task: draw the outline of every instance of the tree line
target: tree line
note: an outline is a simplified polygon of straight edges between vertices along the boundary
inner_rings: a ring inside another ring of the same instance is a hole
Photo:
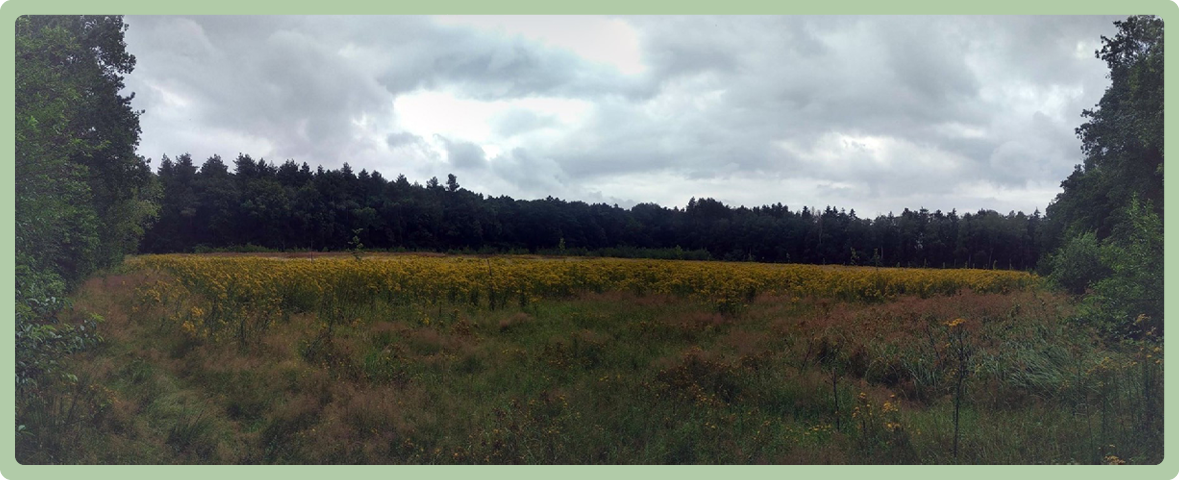
[[[400,175],[391,180],[376,171],[354,172],[348,164],[338,169],[315,168],[289,160],[279,165],[241,154],[230,165],[215,155],[198,166],[187,153],[174,159],[163,156],[157,177],[162,189],[159,217],[144,238],[142,250],[150,253],[183,252],[251,246],[280,250],[344,250],[355,235],[367,248],[443,251],[509,252],[514,251],[578,254],[626,249],[648,251],[675,249],[707,252],[708,257],[722,260],[920,267],[1033,268],[1044,248],[1043,219],[1039,212],[1002,214],[987,210],[962,214],[921,209],[862,219],[852,210],[792,208],[779,204],[752,208],[728,206],[712,198],[691,199],[684,208],[669,208],[645,202],[628,209],[612,205],[555,199],[526,200],[487,196],[462,188],[452,173],[444,184],[434,177],[422,185]]]

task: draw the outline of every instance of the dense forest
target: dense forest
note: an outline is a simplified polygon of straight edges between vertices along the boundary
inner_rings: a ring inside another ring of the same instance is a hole
[[[163,188],[159,218],[144,238],[142,250],[157,253],[251,246],[283,250],[341,250],[350,248],[354,237],[367,248],[495,252],[523,251],[572,254],[655,255],[668,250],[698,252],[697,258],[749,261],[827,264],[1028,269],[1035,266],[1046,243],[1042,215],[985,211],[964,214],[909,210],[872,219],[858,217],[854,210],[792,208],[782,205],[733,208],[711,198],[692,199],[684,209],[642,203],[630,209],[558,199],[528,200],[485,196],[462,188],[453,174],[442,184],[434,177],[423,186],[400,176],[391,181],[378,172],[354,171],[346,164],[338,170],[314,169],[289,160],[279,166],[241,154],[233,163],[233,170],[217,155],[198,167],[188,154],[174,160],[164,157],[157,176]]]
[[[198,165],[187,155],[161,160],[157,174],[136,151],[140,135],[139,114],[120,90],[136,62],[122,39],[127,26],[118,16],[30,17],[17,20],[15,50],[15,265],[17,388],[25,411],[33,411],[60,373],[56,359],[96,342],[92,328],[57,321],[70,291],[93,272],[119,265],[128,254],[255,246],[274,249],[334,250],[364,248],[492,252],[516,251],[634,255],[659,251],[704,252],[713,259],[865,265],[1037,269],[1062,287],[1085,298],[1076,320],[1105,326],[1112,335],[1135,337],[1162,332],[1163,22],[1156,17],[1132,17],[1116,23],[1116,36],[1103,39],[1097,56],[1109,65],[1111,85],[1078,129],[1082,159],[1044,215],[985,211],[964,214],[910,210],[870,219],[830,207],[819,210],[778,205],[736,209],[712,199],[695,199],[682,209],[643,204],[630,208],[555,199],[527,200],[485,196],[461,188],[456,177],[417,185],[400,176],[391,181],[377,172],[315,169],[289,161],[279,165],[241,155],[230,166],[216,156]]]

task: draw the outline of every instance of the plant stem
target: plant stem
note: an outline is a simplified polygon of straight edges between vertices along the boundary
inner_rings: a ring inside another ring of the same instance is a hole
[[[836,429],[841,431],[841,426],[839,412],[839,407],[837,387],[837,382],[836,369],[834,365],[832,367],[832,384],[834,404],[834,412],[833,412],[835,419]]]

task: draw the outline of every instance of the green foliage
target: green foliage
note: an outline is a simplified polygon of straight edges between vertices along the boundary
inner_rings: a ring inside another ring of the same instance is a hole
[[[1087,232],[1071,239],[1056,252],[1047,258],[1051,273],[1049,277],[1055,283],[1073,294],[1083,294],[1094,283],[1108,275],[1112,271],[1103,259],[1103,251],[1102,244],[1096,238],[1095,233]]]
[[[362,258],[361,254],[364,248],[364,244],[361,241],[359,236],[364,230],[360,228],[353,229],[353,235],[349,243],[349,249],[356,261],[360,261]]]
[[[1061,245],[1049,262],[1052,278],[1075,295],[1091,289],[1080,316],[1118,338],[1140,337],[1148,333],[1162,333],[1163,110],[1163,22],[1155,16],[1138,16],[1115,22],[1119,32],[1112,38],[1102,37],[1103,47],[1095,54],[1109,65],[1111,84],[1095,109],[1082,112],[1087,121],[1077,129],[1086,159],[1062,184],[1063,190],[1048,209],[1052,239]]]
[[[1141,337],[1147,334],[1161,335],[1163,327],[1163,235],[1161,219],[1148,207],[1134,199],[1126,210],[1126,218],[1114,235],[1104,243],[1100,251],[1102,264],[1109,266],[1109,273],[1093,284],[1093,293],[1085,302],[1087,319],[1102,325],[1111,333],[1124,337]]]
[[[60,358],[101,342],[95,330],[97,316],[71,323],[60,321],[57,314],[66,307],[65,294],[93,271],[121,262],[124,254],[135,251],[145,223],[157,214],[153,199],[158,191],[146,162],[134,154],[139,134],[138,113],[130,108],[130,97],[121,96],[122,75],[130,72],[136,60],[125,49],[123,33],[126,28],[120,16],[24,16],[16,20],[15,106],[16,302],[17,418],[25,439],[42,435],[39,445],[45,445],[45,434],[66,424],[54,412],[62,395],[70,395],[77,378],[60,367]]]
[[[16,330],[16,342],[22,346],[18,351],[16,362],[16,382],[18,391],[23,394],[29,394],[38,390],[42,382],[62,380],[71,381],[75,380],[74,375],[60,370],[59,361],[63,356],[91,348],[101,342],[102,338],[97,332],[98,323],[102,321],[101,316],[93,315],[86,320],[76,325],[58,325],[21,322]],[[56,308],[59,304],[43,305],[33,300],[31,303],[46,310]]]
[[[1095,231],[1099,240],[1107,238],[1123,223],[1132,198],[1137,198],[1149,205],[1161,217],[1163,208],[1163,24],[1161,18],[1139,15],[1115,23],[1119,32],[1112,38],[1102,37],[1103,47],[1095,54],[1109,65],[1111,84],[1096,107],[1081,113],[1088,120],[1077,129],[1085,159],[1062,184],[1064,190],[1047,210],[1063,239],[1088,231]]]
[[[154,188],[146,162],[133,154],[139,135],[138,113],[130,109],[130,98],[118,94],[123,85],[121,75],[131,71],[135,58],[126,52],[122,39],[125,26],[120,17],[53,17],[22,17],[17,21],[16,58],[16,244],[18,265],[37,273],[19,278],[25,282],[56,278],[69,287],[96,268],[113,265],[135,250],[145,222],[155,215]],[[18,285],[18,291],[31,292],[44,288],[33,285]]]

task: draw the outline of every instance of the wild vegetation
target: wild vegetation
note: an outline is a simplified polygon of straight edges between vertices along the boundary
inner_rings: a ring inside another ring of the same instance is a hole
[[[1085,157],[1044,215],[910,211],[869,220],[836,209],[732,208],[711,199],[694,200],[684,209],[642,204],[630,209],[553,199],[522,201],[464,191],[454,178],[420,187],[373,173],[271,164],[242,155],[230,169],[216,157],[197,169],[188,156],[163,161],[157,173],[136,152],[139,115],[119,92],[136,61],[124,46],[121,17],[32,17],[16,23],[16,454],[23,463],[1153,463],[1162,461],[1163,236],[1162,21],[1153,17],[1128,17],[1096,54],[1110,66],[1111,86],[1077,131]],[[373,249],[552,254],[560,257],[370,255]],[[240,249],[287,251],[276,255],[126,256],[134,253]],[[659,257],[676,261],[588,259],[570,256]],[[732,263],[681,261],[690,259],[738,260]],[[307,249],[351,252],[322,255]]]
[[[393,256],[293,258],[242,256],[137,257],[116,273],[93,278],[80,290],[73,315],[101,312],[106,343],[75,358],[79,388],[62,397],[61,412],[80,422],[73,436],[38,436],[23,444],[20,459],[27,462],[189,463],[1153,463],[1161,459],[1161,352],[1145,342],[1135,346],[1104,344],[1094,332],[1063,321],[1073,309],[1067,297],[1044,291],[1029,274],[984,270],[918,270],[695,262]]]
[[[314,312],[326,320],[347,320],[353,310],[365,308],[377,300],[397,304],[414,304],[442,308],[463,305],[494,310],[512,303],[522,308],[543,298],[562,298],[590,292],[616,291],[670,295],[711,303],[719,313],[737,313],[743,304],[760,294],[823,297],[846,301],[880,301],[904,295],[928,296],[953,294],[966,289],[982,293],[1002,293],[1030,289],[1037,279],[1024,272],[977,270],[834,268],[804,265],[617,260],[546,260],[511,258],[476,258],[388,257],[378,260],[360,261],[359,253],[354,261],[322,258],[315,261],[250,257],[148,256],[129,261],[127,267],[169,273],[173,280],[154,282],[138,290],[140,302],[146,305],[170,304],[178,299],[199,297],[196,305],[178,310],[187,331],[201,331],[205,336],[236,333],[244,344],[245,334],[295,313]]]

